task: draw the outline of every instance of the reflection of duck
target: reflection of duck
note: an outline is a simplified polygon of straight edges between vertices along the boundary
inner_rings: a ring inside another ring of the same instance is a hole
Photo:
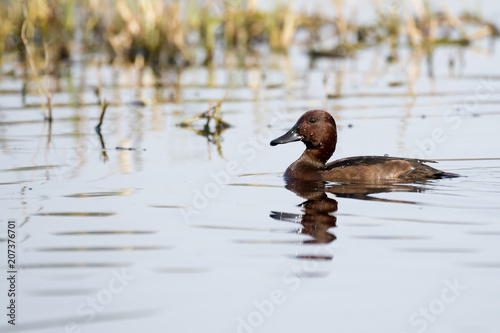
[[[326,163],[336,149],[337,135],[336,123],[330,114],[322,110],[312,110],[305,113],[287,133],[271,142],[271,146],[297,141],[304,141],[306,149],[300,158],[289,166],[284,174],[285,178],[309,180],[325,180],[347,182],[377,183],[389,180],[410,182],[435,178],[454,177],[458,175],[437,170],[425,164],[434,161],[382,156],[360,156],[341,159],[327,164]]]
[[[424,190],[423,186],[416,184],[373,184],[369,185],[355,184],[331,184],[321,181],[307,181],[292,179],[286,179],[286,188],[301,197],[308,199],[300,205],[304,213],[298,214],[272,211],[270,215],[273,219],[289,222],[297,223],[301,223],[303,227],[300,231],[301,234],[306,234],[314,238],[303,243],[317,243],[322,244],[329,243],[335,240],[336,236],[329,232],[329,228],[336,227],[337,217],[330,214],[337,211],[338,207],[338,203],[335,199],[328,197],[327,193],[331,193],[338,197],[342,197],[366,200],[382,201],[413,204],[415,202],[379,198],[371,196],[372,194],[389,192],[420,192]]]
[[[303,242],[306,243],[318,243],[322,244],[329,243],[337,238],[327,230],[336,226],[336,217],[329,214],[337,211],[337,201],[327,196],[325,192],[325,186],[323,182],[306,182],[302,181],[288,180],[286,186],[287,189],[308,200],[301,204],[304,214],[297,214],[272,211],[270,215],[273,219],[290,222],[301,223],[303,227],[300,231],[300,233],[309,235],[314,239]]]

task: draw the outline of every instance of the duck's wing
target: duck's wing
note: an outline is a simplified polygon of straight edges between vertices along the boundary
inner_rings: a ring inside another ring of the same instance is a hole
[[[367,166],[371,165],[382,164],[389,161],[405,161],[409,162],[413,164],[432,163],[438,163],[433,160],[423,159],[403,158],[399,157],[377,156],[356,156],[354,157],[349,157],[337,160],[331,162],[326,165],[326,170],[344,166]]]
[[[426,179],[445,178],[453,178],[460,175],[442,171],[426,165],[425,163],[437,163],[436,161],[423,159],[406,158],[382,156],[358,156],[340,159],[332,162],[326,165],[326,171],[342,169],[346,172],[350,169],[374,174],[376,179],[397,179],[410,181]]]

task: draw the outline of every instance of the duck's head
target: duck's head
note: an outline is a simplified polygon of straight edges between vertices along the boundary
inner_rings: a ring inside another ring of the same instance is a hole
[[[271,146],[298,141],[304,142],[307,148],[305,152],[313,153],[317,159],[324,163],[329,159],[335,150],[337,139],[337,135],[336,124],[333,118],[328,112],[321,110],[310,110],[301,116],[293,127],[286,133],[270,142]]]

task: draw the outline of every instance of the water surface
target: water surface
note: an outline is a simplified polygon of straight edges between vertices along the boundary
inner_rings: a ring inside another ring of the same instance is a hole
[[[388,50],[370,49],[349,60],[320,59],[312,64],[302,50],[293,48],[287,58],[272,56],[262,66],[246,70],[221,66],[164,73],[164,87],[155,87],[151,72],[73,64],[70,77],[60,80],[61,90],[53,95],[55,119],[51,126],[44,121],[35,87],[31,87],[24,103],[21,96],[22,75],[0,78],[0,204],[2,211],[0,242],[5,245],[7,218],[16,220],[19,246],[18,321],[15,331],[58,332],[158,331],[199,332],[497,332],[500,328],[497,316],[500,294],[500,219],[500,82],[498,44],[483,43],[475,49],[440,48],[435,53],[434,78],[427,77],[424,60],[412,64],[404,51],[401,64],[387,65],[382,55]],[[301,142],[270,148],[269,141],[285,132],[306,109],[323,108],[332,113],[339,127],[339,142],[334,158],[361,155],[415,156],[439,160],[438,168],[463,175],[459,178],[369,188],[335,183],[310,188],[284,182],[280,174],[304,150]],[[229,91],[222,107],[223,119],[233,126],[217,134],[200,135],[204,122],[197,122],[190,130],[177,124],[208,109]],[[102,138],[94,131],[100,112],[94,90],[100,75],[102,95],[111,103],[102,128]],[[464,64],[452,71],[445,65],[449,55],[462,53]],[[410,83],[404,71],[407,66],[420,66],[421,75]],[[406,82],[402,86],[390,87],[394,79]],[[2,320],[2,331],[14,331]],[[340,92],[341,97],[328,99],[326,95]]]

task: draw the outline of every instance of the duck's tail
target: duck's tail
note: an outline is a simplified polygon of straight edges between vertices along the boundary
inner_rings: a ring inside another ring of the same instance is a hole
[[[444,178],[454,178],[463,177],[462,175],[454,173],[446,172],[438,170],[440,172],[435,173],[435,178],[441,179]]]
[[[407,161],[411,161],[413,165],[413,176],[416,176],[422,178],[435,179],[452,178],[463,177],[460,175],[455,173],[447,172],[435,168],[423,163],[436,163],[435,161],[429,160],[415,160],[407,159]]]

